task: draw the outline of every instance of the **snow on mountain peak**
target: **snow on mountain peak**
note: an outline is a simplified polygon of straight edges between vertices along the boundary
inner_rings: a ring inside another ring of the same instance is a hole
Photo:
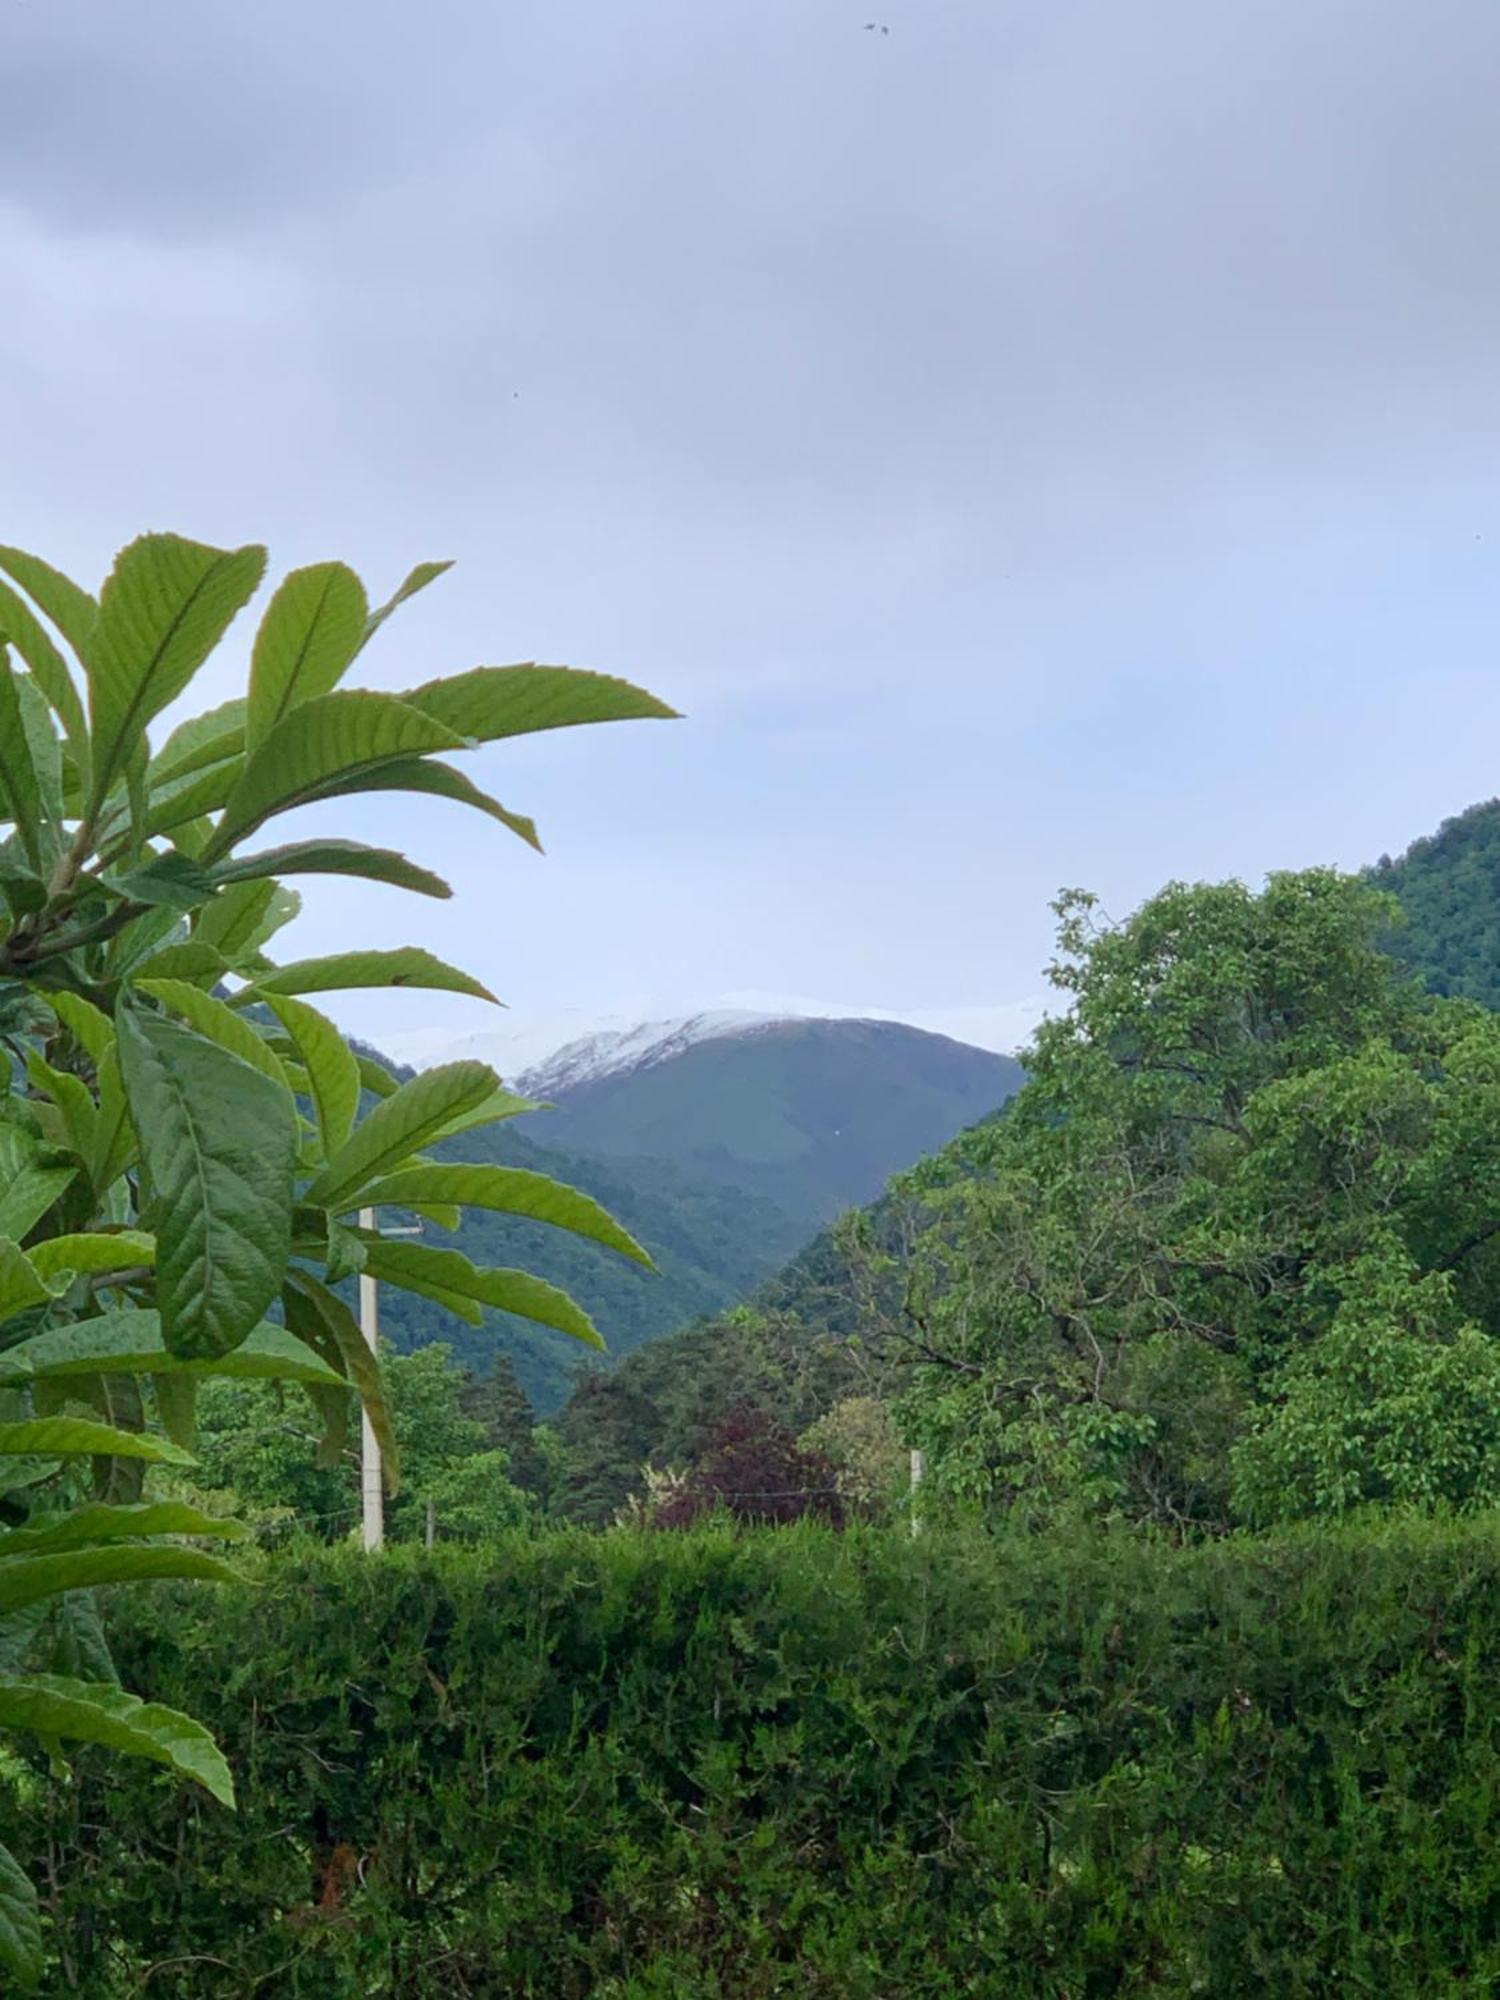
[[[671,1020],[642,1023],[630,1029],[597,1032],[573,1040],[519,1075],[515,1084],[524,1094],[540,1098],[554,1097],[614,1074],[652,1067],[703,1041],[737,1037],[778,1023],[786,1017],[740,1009],[720,1009]]]

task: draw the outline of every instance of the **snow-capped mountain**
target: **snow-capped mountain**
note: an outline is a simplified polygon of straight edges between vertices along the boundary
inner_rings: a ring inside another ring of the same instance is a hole
[[[596,1013],[581,1009],[507,1014],[496,1027],[465,1033],[442,1027],[370,1036],[392,1058],[419,1070],[444,1062],[471,1058],[489,1063],[508,1084],[544,1096],[641,1065],[651,1066],[700,1042],[740,1036],[783,1023],[821,1019],[898,1022],[996,1053],[1009,1053],[1026,1041],[1045,1009],[1041,996],[998,1007],[935,1008],[900,1014],[861,1005],[836,1005],[803,996],[748,993],[727,996],[687,1010],[662,1008],[660,996],[633,1009]]]
[[[551,1056],[522,1072],[515,1081],[525,1094],[545,1099],[613,1075],[650,1068],[702,1042],[735,1039],[793,1018],[737,1009],[707,1011],[675,1020],[643,1023],[627,1030],[609,1030],[580,1037],[556,1050]]]

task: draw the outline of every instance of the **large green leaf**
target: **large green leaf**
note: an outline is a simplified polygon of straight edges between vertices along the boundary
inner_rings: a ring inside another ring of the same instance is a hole
[[[353,1128],[361,1097],[361,1078],[358,1060],[334,1022],[307,1003],[283,994],[267,994],[267,1002],[291,1038],[307,1072],[325,1159],[331,1159],[347,1141]]]
[[[32,1992],[39,1983],[43,1969],[42,1933],[39,1907],[35,1889],[9,1850],[0,1844],[0,1967],[4,1967],[22,1990]]]
[[[278,887],[274,882],[257,880],[234,885],[221,891],[216,898],[197,913],[194,920],[194,937],[217,951],[227,964],[239,965],[245,955],[258,950],[277,929],[275,905]]]
[[[235,789],[243,770],[243,756],[235,754],[197,770],[168,779],[149,798],[144,827],[145,836],[152,837],[169,833],[180,843],[184,837],[180,829],[222,808]]]
[[[364,587],[353,571],[340,562],[326,562],[291,572],[278,588],[261,623],[253,648],[246,732],[247,746],[253,751],[290,709],[333,690],[361,646],[369,610]]]
[[[135,1158],[136,1142],[129,1116],[117,1047],[112,1045],[105,1053],[98,1067],[99,1117],[96,1132],[96,1149],[88,1164],[96,1195],[101,1199]]]
[[[500,667],[480,667],[455,676],[432,680],[399,698],[468,739],[487,741],[569,726],[628,719],[675,719],[677,712],[650,694],[621,679],[584,670],[527,663]]]
[[[61,1163],[57,1154],[45,1151],[15,1125],[0,1124],[0,1238],[23,1239],[77,1176],[75,1167]]]
[[[232,1053],[165,1018],[122,1004],[116,1021],[124,1082],[151,1194],[144,1219],[157,1237],[157,1295],[167,1349],[190,1359],[221,1355],[235,1348],[277,1295],[290,1251],[290,1218],[297,1152],[297,1118],[289,1090]]]
[[[360,644],[362,649],[399,606],[424,589],[453,566],[450,559],[424,562],[415,565],[392,596],[369,616]]]
[[[40,558],[10,546],[0,546],[0,568],[9,574],[69,644],[81,662],[86,658],[100,612],[98,602],[85,590]]]
[[[243,697],[237,697],[189,719],[177,727],[148,764],[148,785],[153,791],[212,766],[229,761],[244,751],[247,704]]]
[[[494,995],[477,980],[415,946],[389,950],[355,951],[299,961],[259,977],[249,989],[235,996],[238,1003],[277,993],[294,995],[372,987],[389,988],[405,987],[458,992],[499,1004]]]
[[[50,1098],[60,1113],[67,1144],[83,1159],[91,1157],[95,1140],[98,1115],[91,1092],[81,1078],[69,1072],[56,1070],[33,1048],[27,1054],[26,1073],[33,1090]]]
[[[97,1065],[115,1042],[114,1027],[108,1016],[86,999],[68,992],[56,992],[45,995],[48,1005],[66,1029],[87,1052]]]
[[[61,720],[70,742],[78,742],[85,734],[83,704],[64,659],[25,601],[6,585],[0,584],[0,629],[7,634],[27,664],[43,696]]]
[[[381,1453],[383,1473],[387,1489],[394,1494],[399,1486],[399,1450],[380,1366],[357,1320],[341,1299],[309,1273],[295,1268],[289,1271],[283,1298],[288,1325],[309,1344],[320,1342],[338,1355],[349,1382],[354,1386]]]
[[[150,1758],[203,1785],[221,1803],[234,1805],[233,1782],[227,1766],[211,1735],[202,1725],[173,1709],[144,1701],[111,1683],[77,1681],[60,1676],[0,1674],[0,1725],[28,1728],[46,1736],[96,1743],[122,1753]]]
[[[201,988],[179,979],[152,977],[137,978],[136,990],[161,1001],[171,1012],[179,1015],[201,1034],[243,1060],[284,1089],[288,1088],[282,1064],[263,1036],[240,1013]]]
[[[54,1458],[81,1456],[112,1456],[137,1458],[150,1462],[189,1465],[194,1462],[192,1456],[166,1440],[143,1433],[128,1432],[90,1419],[52,1416],[0,1422],[0,1457],[27,1456]]]
[[[60,827],[64,814],[64,771],[63,748],[59,740],[54,716],[33,674],[21,674],[16,678],[22,725],[26,735],[43,811],[55,827]]]
[[[352,876],[397,886],[440,899],[452,897],[451,887],[434,873],[413,863],[398,852],[340,839],[319,839],[291,843],[221,864],[214,871],[214,879],[220,883],[301,873],[313,873]]]
[[[394,1094],[374,1107],[306,1190],[305,1200],[335,1212],[354,1205],[362,1190],[392,1166],[407,1159],[459,1117],[488,1100],[498,1087],[498,1078],[486,1064],[469,1061],[436,1066],[402,1085]]]
[[[144,1231],[122,1229],[68,1234],[48,1239],[32,1246],[26,1254],[34,1269],[45,1279],[70,1271],[76,1274],[99,1274],[153,1266],[155,1259],[155,1239]],[[6,1358],[0,1355],[0,1368]]]
[[[0,1323],[34,1306],[49,1303],[54,1294],[30,1260],[15,1242],[7,1238],[0,1238]]]
[[[340,1375],[289,1331],[269,1321],[260,1321],[230,1353],[196,1361],[168,1352],[162,1336],[158,1312],[146,1309],[124,1309],[40,1332],[0,1354],[0,1383],[9,1376],[37,1380],[85,1377],[104,1371],[138,1374],[293,1381],[304,1384],[336,1384]]]
[[[540,853],[541,844],[534,821],[512,811],[474,784],[462,771],[431,757],[397,760],[348,782],[331,784],[320,795],[326,799],[353,792],[370,793],[387,789],[439,796],[474,807],[501,822]]]
[[[18,684],[5,647],[0,642],[0,818],[8,819],[15,827],[19,841],[34,869],[43,866],[40,825],[41,795],[29,739],[22,714]]]
[[[429,1163],[410,1167],[377,1182],[366,1191],[366,1204],[407,1208],[433,1203],[478,1207],[547,1223],[599,1242],[649,1267],[652,1261],[642,1246],[587,1194],[533,1171],[495,1166]]]
[[[459,1251],[382,1238],[367,1242],[367,1274],[461,1311],[463,1302],[515,1314],[559,1330],[593,1347],[602,1349],[604,1343],[588,1315],[568,1295],[549,1283],[516,1269],[476,1267]]]
[[[235,1581],[237,1573],[221,1559],[178,1544],[145,1543],[120,1543],[0,1561],[0,1611],[11,1610],[73,1590],[108,1584],[178,1577],[214,1581]]]
[[[181,693],[261,581],[266,551],[253,545],[228,553],[169,534],[143,535],[121,552],[101,595],[98,620],[87,652],[93,744],[92,800],[100,805],[143,741],[146,725]]]
[[[243,772],[227,801],[220,826],[206,853],[216,860],[270,816],[316,800],[330,782],[346,783],[362,771],[401,758],[465,747],[463,735],[391,695],[365,690],[342,690],[313,698],[282,720],[247,758]]]
[[[184,1535],[232,1540],[245,1540],[250,1532],[241,1521],[209,1514],[185,1501],[163,1500],[120,1505],[85,1504],[50,1518],[33,1516],[25,1527],[6,1531],[0,1539],[0,1553],[6,1559],[21,1555],[47,1554],[107,1543],[171,1535]]]

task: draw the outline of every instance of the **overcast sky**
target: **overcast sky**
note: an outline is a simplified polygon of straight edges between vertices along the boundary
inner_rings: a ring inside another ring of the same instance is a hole
[[[1164,881],[1375,859],[1500,786],[1500,7],[1487,0],[1167,0],[359,0],[7,0],[0,92],[4,534],[97,583],[115,546],[145,526],[270,545],[275,568],[340,555],[382,596],[415,558],[458,559],[367,654],[370,678],[390,687],[477,663],[536,657],[621,672],[672,700],[687,719],[500,745],[472,760],[476,778],[541,821],[546,860],[460,808],[418,800],[321,809],[326,828],[400,843],[455,884],[447,906],[348,885],[310,894],[301,948],[420,941],[473,967],[526,1019],[685,1009],[733,995],[887,1011],[1006,1041],[1041,987],[1058,887],[1091,885],[1119,915]],[[480,1005],[403,993],[349,1000],[343,1018],[366,1033],[487,1026]]]

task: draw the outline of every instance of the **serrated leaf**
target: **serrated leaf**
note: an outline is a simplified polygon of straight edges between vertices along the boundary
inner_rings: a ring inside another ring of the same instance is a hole
[[[366,690],[343,690],[313,698],[282,720],[247,758],[243,773],[225,804],[223,818],[208,853],[216,859],[273,815],[316,800],[330,781],[346,786],[362,771],[402,758],[465,747],[462,735],[393,696]]]
[[[473,741],[490,741],[565,727],[628,719],[677,719],[677,712],[642,689],[616,677],[574,668],[527,663],[509,666],[480,667],[458,675],[436,679],[406,693],[400,699]]]
[[[25,1527],[6,1531],[0,1539],[0,1554],[5,1560],[15,1556],[47,1554],[108,1543],[172,1535],[185,1535],[243,1541],[249,1534],[243,1523],[226,1517],[207,1514],[200,1508],[179,1500],[160,1500],[125,1505],[85,1504],[50,1519],[34,1517]]]
[[[459,1117],[491,1098],[499,1083],[490,1067],[480,1062],[459,1062],[435,1067],[412,1079],[372,1109],[305,1192],[304,1200],[335,1212],[354,1206],[361,1191],[391,1167],[405,1160]]]
[[[63,747],[58,737],[55,718],[33,675],[20,673],[17,678],[17,691],[23,728],[26,736],[44,815],[58,828],[64,816],[64,786]]]
[[[153,837],[170,833],[180,842],[183,837],[181,829],[221,810],[237,785],[243,770],[243,755],[236,753],[223,760],[165,781],[149,798],[143,824],[144,836]]]
[[[518,1270],[476,1267],[460,1251],[386,1239],[367,1241],[367,1273],[378,1280],[389,1282],[444,1304],[463,1299],[539,1322],[602,1350],[604,1343],[588,1315],[565,1293],[545,1281]]]
[[[367,598],[361,580],[343,563],[329,561],[289,573],[277,590],[258,631],[253,650],[246,730],[247,747],[254,750],[291,709],[334,689],[362,644],[368,616]]]
[[[284,1090],[288,1088],[283,1064],[260,1033],[236,1010],[203,989],[181,980],[151,976],[136,979],[135,990],[158,1000],[173,1013],[181,1016],[195,1030],[253,1067]]]
[[[433,1163],[409,1167],[369,1187],[365,1199],[368,1205],[411,1208],[421,1204],[442,1203],[481,1208],[546,1223],[598,1242],[650,1268],[653,1260],[637,1241],[598,1203],[581,1191],[536,1172],[499,1166]]]
[[[295,1269],[289,1272],[283,1298],[288,1325],[310,1343],[320,1337],[330,1343],[340,1357],[346,1376],[355,1389],[380,1449],[386,1487],[393,1495],[399,1487],[399,1450],[380,1366],[356,1319],[341,1299],[307,1272]]]
[[[0,546],[0,568],[8,573],[70,645],[81,662],[87,655],[99,614],[99,605],[92,595],[40,558],[10,546]]]
[[[392,596],[369,616],[360,643],[360,649],[370,641],[383,623],[405,602],[429,585],[453,566],[450,559],[424,562],[415,565]]]
[[[66,662],[25,601],[7,585],[0,584],[0,630],[4,630],[29,668],[44,699],[57,714],[70,741],[77,741],[85,736],[83,704]]]
[[[509,828],[538,852],[543,851],[535,824],[529,817],[513,812],[473,783],[463,772],[433,757],[394,761],[347,784],[337,783],[324,788],[323,798],[333,798],[349,792],[405,791],[442,797],[476,808]]]
[[[261,976],[245,992],[234,996],[239,1003],[277,993],[298,995],[310,993],[376,987],[425,989],[463,993],[498,1004],[494,996],[477,980],[415,946],[389,950],[354,951],[299,961]]]
[[[109,1682],[81,1682],[55,1675],[20,1676],[0,1673],[0,1724],[31,1729],[46,1736],[93,1742],[120,1752],[152,1759],[201,1784],[222,1803],[233,1806],[233,1783],[227,1765],[207,1729],[184,1714],[156,1703],[148,1703]]]
[[[400,887],[440,899],[450,898],[453,890],[441,878],[397,852],[343,839],[321,839],[291,843],[221,864],[214,872],[216,882],[229,883],[247,879],[305,873],[352,876]]]
[[[97,806],[144,742],[145,726],[181,693],[260,582],[265,563],[265,550],[251,546],[226,552],[170,534],[143,535],[121,552],[101,595],[98,618],[87,652],[93,749],[92,798]]]
[[[166,1350],[158,1312],[148,1309],[122,1309],[40,1332],[0,1354],[0,1383],[9,1376],[36,1381],[84,1378],[101,1371],[238,1380],[283,1380],[306,1384],[338,1380],[325,1361],[285,1328],[263,1320],[228,1354],[202,1359],[188,1359]]]
[[[240,756],[244,750],[247,703],[244,697],[237,697],[185,721],[175,729],[148,765],[148,785],[153,793],[165,785]]]
[[[18,683],[5,646],[0,641],[0,818],[9,819],[34,870],[43,866],[39,826],[41,815],[41,794],[22,711]]]
[[[123,1431],[90,1419],[57,1416],[0,1422],[0,1456],[32,1456],[50,1458],[108,1455],[139,1458],[149,1462],[189,1465],[195,1462],[191,1456],[166,1440],[144,1434]],[[8,1481],[11,1475],[7,1469],[2,1476]]]
[[[269,993],[266,1001],[287,1032],[305,1064],[325,1158],[330,1160],[348,1140],[357,1116],[361,1093],[359,1063],[338,1028],[330,1019],[306,1003],[285,994]]]
[[[151,1193],[144,1219],[157,1237],[157,1295],[167,1349],[192,1359],[231,1351],[260,1319],[280,1288],[290,1248],[290,1219],[297,1150],[297,1121],[290,1092],[246,1061],[172,1021],[122,1005],[116,1023],[126,1093]]]
[[[0,1843],[0,1966],[6,1968],[20,1990],[31,1992],[39,1984],[44,1966],[40,1911],[35,1889],[9,1849]]]

